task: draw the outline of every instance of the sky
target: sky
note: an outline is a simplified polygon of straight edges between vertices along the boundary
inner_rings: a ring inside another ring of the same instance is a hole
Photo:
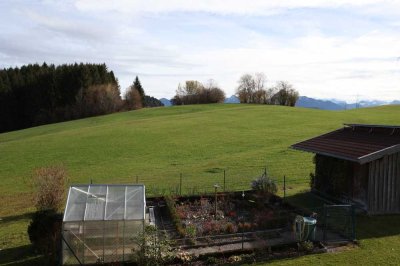
[[[52,1],[48,0],[0,0],[0,68],[16,67],[31,63],[61,64],[79,62],[104,63],[116,74],[123,93],[138,74],[147,95],[169,98],[173,97],[178,84],[188,80],[206,81],[212,78],[229,96],[235,93],[240,76],[246,73],[264,72],[267,78],[267,86],[273,86],[277,81],[284,80],[289,82],[303,95],[316,98],[335,98],[352,102],[363,99],[395,100],[400,98],[400,1],[357,0],[349,1],[290,0],[268,1],[208,0],[200,1],[178,0],[159,1],[153,0],[141,1],[75,0]]]

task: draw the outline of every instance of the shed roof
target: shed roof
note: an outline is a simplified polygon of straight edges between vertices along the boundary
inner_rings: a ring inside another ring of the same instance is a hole
[[[400,152],[400,126],[373,125],[359,124],[345,124],[343,128],[297,143],[291,146],[294,149],[306,151],[346,160],[356,162],[363,164],[393,153]]]
[[[145,185],[91,185],[75,185],[70,187],[65,211],[63,221],[91,221],[114,220],[143,220],[145,216]]]

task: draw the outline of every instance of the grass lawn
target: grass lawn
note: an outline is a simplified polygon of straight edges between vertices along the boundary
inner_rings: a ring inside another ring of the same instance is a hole
[[[17,259],[25,260],[24,256],[32,257],[26,232],[30,212],[35,211],[32,205],[29,181],[32,170],[38,167],[55,164],[64,164],[71,176],[71,183],[89,183],[91,178],[96,183],[122,183],[135,182],[136,178],[147,186],[148,193],[167,192],[176,188],[179,183],[179,176],[182,172],[182,192],[211,190],[214,183],[223,184],[223,170],[226,170],[226,186],[228,190],[248,188],[250,180],[261,174],[266,165],[270,175],[281,181],[285,174],[288,181],[289,195],[293,195],[307,188],[309,174],[313,169],[312,154],[287,149],[291,144],[340,127],[345,123],[400,124],[400,106],[390,106],[344,111],[325,111],[309,109],[259,105],[193,105],[189,106],[145,109],[43,126],[7,133],[0,134],[0,218],[0,264],[8,264]],[[338,254],[327,254],[277,262],[278,264],[325,263],[331,264],[364,261],[374,265],[390,258],[389,262],[399,262],[400,254],[396,249],[400,244],[396,222],[400,217],[359,218],[359,234],[362,248]]]

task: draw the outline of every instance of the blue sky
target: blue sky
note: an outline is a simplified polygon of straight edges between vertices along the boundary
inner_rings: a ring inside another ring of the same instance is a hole
[[[57,64],[79,62],[106,63],[119,79],[122,91],[131,84],[135,76],[139,75],[147,94],[158,97],[172,97],[178,84],[193,79],[203,82],[213,78],[228,95],[234,94],[239,77],[245,73],[264,72],[268,79],[267,86],[273,86],[276,81],[285,80],[293,84],[300,94],[318,98],[337,98],[352,102],[357,99],[376,99],[385,100],[400,99],[400,1],[378,1],[374,0],[354,1],[321,1],[315,0],[301,1],[285,0],[277,1],[237,0],[173,1],[110,1],[106,0],[36,1],[4,1],[0,2],[0,67],[20,66],[24,64],[45,62]]]

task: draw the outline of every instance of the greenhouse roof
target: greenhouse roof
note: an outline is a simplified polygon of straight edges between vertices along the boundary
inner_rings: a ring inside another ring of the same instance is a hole
[[[144,220],[145,216],[145,185],[91,185],[75,185],[70,187],[63,220],[64,222],[73,221],[93,221],[116,220]]]

